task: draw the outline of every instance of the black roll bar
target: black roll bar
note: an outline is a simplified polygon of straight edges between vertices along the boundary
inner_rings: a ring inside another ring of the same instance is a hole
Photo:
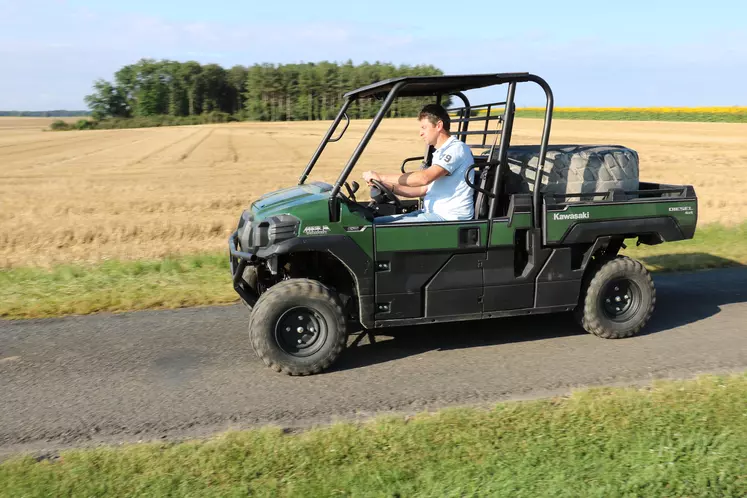
[[[506,160],[508,144],[505,138],[512,128],[515,90],[517,82],[534,82],[542,88],[546,96],[546,105],[538,168],[533,191],[533,221],[536,228],[541,227],[541,199],[540,190],[549,140],[554,102],[552,91],[546,81],[538,76],[526,73],[496,75],[496,84],[508,83],[509,87],[504,114],[501,143],[499,148],[497,161],[500,167],[506,167]],[[393,84],[376,115],[336,181],[330,195],[330,220],[336,221],[336,200],[341,188],[360,157],[376,129],[400,92],[409,82],[407,78],[387,83]],[[358,96],[350,93],[299,180],[299,185],[304,182],[345,114],[352,100]],[[501,176],[499,171],[493,182],[489,218],[494,216]],[[469,112],[471,106],[463,92],[446,92],[462,99],[465,104],[465,111]],[[464,128],[458,132],[467,132],[468,123],[464,121]],[[489,157],[489,162],[494,160],[494,146]],[[437,94],[437,100],[441,101],[441,94]],[[413,79],[414,84],[418,83],[420,79]]]
[[[554,100],[552,91],[548,83],[540,77],[532,74],[524,74],[509,81],[509,86],[504,113],[504,124],[502,128],[504,132],[501,138],[498,154],[499,167],[507,167],[506,157],[508,145],[505,140],[506,134],[510,133],[513,127],[514,114],[513,114],[516,83],[521,82],[534,82],[542,88],[546,96],[546,106],[537,172],[534,184],[533,199],[533,226],[538,229],[541,225],[541,194],[540,189],[550,135]],[[489,217],[492,218],[495,212],[499,192],[501,176],[500,169],[493,180],[492,193]],[[491,150],[489,161],[493,159]]]
[[[464,112],[464,122],[461,117],[457,122],[459,123],[458,130],[455,134],[462,136],[461,141],[466,142],[466,132],[468,131],[470,112],[471,114],[471,104],[466,96],[463,92],[456,92],[449,94],[457,97],[461,99],[464,106],[459,110]]]
[[[541,224],[541,201],[540,188],[550,134],[552,117],[554,102],[552,91],[547,82],[539,76],[531,74],[526,76],[527,81],[532,81],[538,84],[544,91],[547,99],[542,138],[540,149],[540,154],[537,175],[536,175],[533,195],[534,215],[534,227],[539,228]]]
[[[477,185],[472,183],[469,178],[469,175],[471,171],[484,166],[487,168],[489,168],[496,165],[496,162],[488,162],[484,163],[478,163],[474,164],[465,170],[464,178],[466,183],[473,189],[487,196],[492,199],[495,195],[493,193],[482,188]]]
[[[330,138],[328,142],[336,142],[340,140],[345,133],[348,128],[350,124],[350,119],[346,112],[345,112],[343,116],[346,120],[346,124],[345,125],[338,136],[334,138]]]
[[[405,168],[405,164],[412,161],[419,160],[424,161],[426,157],[422,156],[413,156],[415,157],[411,157],[407,158],[402,162],[400,170],[401,170],[401,173],[406,174]]]
[[[516,82],[512,80],[509,84],[503,118],[503,125],[501,128],[501,139],[498,151],[498,170],[494,176],[491,188],[492,195],[490,199],[489,213],[487,217],[492,218],[495,213],[497,198],[499,194],[501,175],[502,177],[501,165],[507,166],[505,159],[507,152],[507,148],[508,144],[506,138],[506,131],[511,128],[511,124],[513,120],[513,114],[510,112],[513,106],[516,86]],[[495,147],[491,147],[488,158],[488,162],[494,161]]]

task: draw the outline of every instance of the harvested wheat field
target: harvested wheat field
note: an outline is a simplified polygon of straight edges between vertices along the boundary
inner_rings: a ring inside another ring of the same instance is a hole
[[[295,183],[329,123],[319,122],[281,123],[238,123],[184,127],[68,132],[43,132],[49,120],[29,118],[0,118],[0,267],[45,266],[62,262],[92,262],[110,258],[129,259],[162,257],[171,254],[222,250],[241,210],[262,193]],[[636,149],[640,154],[642,180],[694,184],[701,201],[699,223],[721,222],[728,225],[745,220],[747,209],[747,124],[577,121],[555,120],[551,139],[553,143],[620,144]],[[422,154],[423,147],[413,118],[386,121],[369,145],[351,178],[358,180],[365,169],[395,172],[405,157]],[[333,183],[369,122],[353,122],[342,141],[329,145],[311,177]],[[514,126],[514,143],[538,143],[542,120],[519,119]]]

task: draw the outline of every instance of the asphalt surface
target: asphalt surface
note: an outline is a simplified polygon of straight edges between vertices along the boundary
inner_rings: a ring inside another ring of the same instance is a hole
[[[386,331],[375,344],[363,343],[346,351],[331,372],[309,377],[288,377],[269,370],[256,358],[247,340],[247,311],[241,306],[213,307],[24,321],[0,321],[0,456],[20,451],[43,451],[72,446],[129,441],[199,437],[230,429],[271,423],[292,428],[344,419],[364,418],[382,412],[406,413],[452,405],[481,404],[502,400],[565,393],[578,386],[645,383],[655,378],[695,376],[699,372],[747,371],[747,268],[655,276],[658,301],[655,315],[643,335],[623,340],[604,340],[582,332],[568,314],[413,327]]]

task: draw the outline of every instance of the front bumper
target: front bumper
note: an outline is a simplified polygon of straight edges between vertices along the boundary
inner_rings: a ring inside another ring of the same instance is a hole
[[[244,271],[248,265],[257,262],[257,257],[253,253],[238,251],[238,229],[229,236],[230,268],[233,285],[235,290],[250,309],[255,305],[259,295],[256,289],[252,288],[243,278]]]

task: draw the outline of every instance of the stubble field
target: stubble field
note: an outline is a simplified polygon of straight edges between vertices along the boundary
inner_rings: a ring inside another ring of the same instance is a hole
[[[221,250],[241,211],[263,192],[295,184],[329,122],[274,123],[245,123],[163,128],[47,133],[48,120],[41,118],[0,118],[0,268],[27,266],[45,267],[64,262],[95,262],[107,259],[136,259]],[[694,184],[700,200],[699,225],[717,222],[730,226],[743,221],[747,210],[747,124],[705,123],[569,121],[555,120],[551,139],[552,143],[623,144],[640,153],[642,180]],[[365,169],[395,172],[404,157],[422,154],[423,146],[412,118],[386,121],[367,148],[351,178],[358,180]],[[353,122],[342,141],[329,145],[311,178],[333,183],[369,122]],[[520,118],[514,126],[514,143],[538,143],[542,120]]]

